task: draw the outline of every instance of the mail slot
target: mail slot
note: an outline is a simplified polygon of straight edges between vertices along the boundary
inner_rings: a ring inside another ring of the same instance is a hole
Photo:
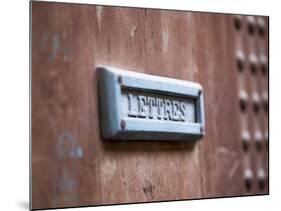
[[[98,67],[97,70],[99,86],[100,115],[101,123],[101,131],[103,138],[108,139],[131,140],[188,140],[197,140],[203,137],[205,124],[204,117],[203,90],[200,84],[192,82],[134,72],[111,67]]]

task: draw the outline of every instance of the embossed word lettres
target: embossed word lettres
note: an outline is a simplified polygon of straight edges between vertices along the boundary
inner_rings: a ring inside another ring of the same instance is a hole
[[[171,100],[158,97],[154,97],[141,95],[127,94],[128,100],[128,116],[131,117],[136,117],[153,119],[166,120],[181,121],[185,121],[185,114],[186,106],[184,102],[182,102],[175,100]],[[156,110],[156,112],[152,111]]]
[[[110,67],[99,67],[98,70],[101,129],[102,135],[105,139],[136,140],[197,140],[204,136],[204,128],[205,124],[204,119],[203,92],[202,88],[199,84],[180,80],[155,76],[122,70]]]

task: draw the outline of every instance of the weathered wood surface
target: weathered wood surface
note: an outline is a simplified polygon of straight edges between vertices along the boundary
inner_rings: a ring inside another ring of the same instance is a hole
[[[229,15],[129,8],[54,3],[32,2],[32,173],[32,208],[41,208],[124,203],[216,197],[246,195],[244,184],[244,167],[243,150],[241,146],[237,74],[235,59],[235,30],[233,26],[233,16]],[[180,142],[145,142],[105,141],[101,139],[98,110],[97,82],[95,66],[102,64],[109,65],[151,74],[193,81],[201,83],[204,89],[206,121],[206,137],[194,145]],[[255,188],[254,194],[259,193]]]

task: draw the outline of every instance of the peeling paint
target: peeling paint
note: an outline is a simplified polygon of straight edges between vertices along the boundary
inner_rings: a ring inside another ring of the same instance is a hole
[[[228,149],[225,147],[219,147],[217,150],[217,151],[219,154],[223,154],[228,155],[229,153]]]
[[[152,181],[146,180],[145,179],[145,184],[143,188],[143,191],[145,194],[146,195],[152,199],[154,198],[155,186],[150,182]]]
[[[44,32],[42,36],[39,44],[39,48],[42,50],[46,50],[47,48],[49,51],[49,45],[50,47],[50,52],[48,57],[47,58],[48,62],[54,62],[59,55],[61,55],[64,62],[68,61],[71,53],[71,49],[69,48],[64,48],[62,47],[60,35],[56,33],[52,35],[51,36],[48,32]]]
[[[115,160],[104,160],[106,161],[102,162],[101,169],[101,174],[107,181],[111,180],[117,169],[117,165]]]
[[[228,147],[219,147],[217,150],[217,152],[218,154],[228,156],[235,157],[236,153],[233,151],[226,148]]]
[[[47,33],[46,31],[45,34],[44,32],[39,45],[40,49],[43,49],[47,47],[47,42],[49,35],[48,31]]]
[[[69,57],[71,53],[71,49],[69,48],[62,48],[61,51],[63,55],[63,61],[66,62],[69,60]]]
[[[164,52],[165,53],[166,53],[168,48],[169,42],[169,34],[167,25],[165,24],[162,28],[162,45]]]
[[[137,25],[135,25],[131,28],[130,33],[130,37],[133,38],[135,34],[135,33],[137,30]]]
[[[52,43],[51,52],[50,56],[48,60],[50,61],[54,61],[58,53],[60,47],[60,43],[59,36],[58,34],[54,34],[52,38]]]
[[[96,6],[96,16],[98,24],[98,28],[100,31],[101,26],[101,22],[102,16],[103,6]]]
[[[59,191],[62,192],[69,192],[67,193],[73,192],[77,189],[78,185],[76,179],[73,178],[76,178],[76,175],[72,175],[70,171],[66,168],[63,168],[61,175],[59,178]]]
[[[83,156],[83,151],[81,147],[78,144],[75,138],[72,134],[72,133],[65,131],[65,132],[61,134],[58,138],[57,150],[57,154],[58,158],[62,159],[67,158],[82,158]]]
[[[233,178],[233,177],[235,173],[238,169],[239,165],[240,164],[238,160],[236,160],[231,169],[229,173],[229,178]]]
[[[79,196],[78,192],[79,186],[79,179],[78,175],[79,171],[79,164],[80,160],[83,156],[83,150],[79,145],[76,139],[72,133],[68,131],[64,131],[58,136],[57,140],[56,151],[57,161],[59,168],[57,172],[56,181],[56,196],[53,202],[56,206],[58,202],[59,203],[75,202],[79,200]]]

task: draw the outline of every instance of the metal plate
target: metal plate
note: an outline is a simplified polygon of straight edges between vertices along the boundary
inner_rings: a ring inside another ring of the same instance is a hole
[[[101,130],[103,138],[108,139],[131,140],[197,140],[203,137],[204,133],[204,117],[203,94],[202,87],[197,83],[150,75],[127,71],[111,67],[97,67],[99,87],[99,91]]]

